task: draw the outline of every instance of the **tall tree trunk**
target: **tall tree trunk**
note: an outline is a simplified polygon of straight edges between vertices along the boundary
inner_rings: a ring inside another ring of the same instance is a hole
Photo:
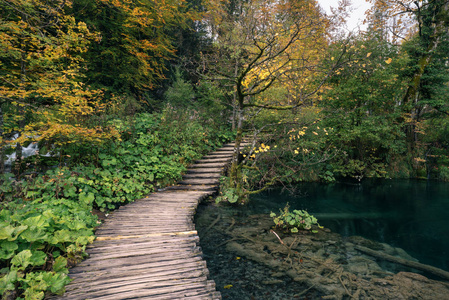
[[[241,145],[243,138],[243,122],[244,116],[243,111],[244,107],[243,103],[243,99],[238,99],[237,114],[237,128],[235,142],[234,153],[229,174],[230,184],[231,188],[234,188],[237,196],[239,197],[239,203],[242,199],[243,195],[243,191],[241,171],[242,166],[240,160]]]
[[[433,14],[432,31],[428,38],[427,48],[418,60],[418,66],[417,70],[410,81],[408,88],[403,99],[403,104],[406,108],[408,103],[412,105],[410,112],[412,120],[410,125],[406,127],[407,140],[412,144],[408,145],[413,149],[416,143],[415,136],[415,124],[417,120],[416,105],[419,99],[419,96],[421,80],[427,68],[431,63],[436,50],[440,44],[443,37],[447,32],[448,28],[449,6],[449,1],[436,1],[440,4],[434,4],[433,8],[434,10]],[[419,19],[418,20],[420,28],[423,26],[423,21]],[[420,31],[420,38],[423,38]]]

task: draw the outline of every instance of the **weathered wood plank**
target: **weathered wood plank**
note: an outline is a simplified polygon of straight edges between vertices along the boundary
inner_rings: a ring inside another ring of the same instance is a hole
[[[198,235],[194,229],[193,216],[197,206],[200,202],[216,192],[220,177],[234,154],[234,144],[228,144],[219,150],[205,156],[190,167],[179,184],[159,191],[127,205],[113,212],[96,231],[97,239],[87,250],[89,258],[70,270],[69,276],[74,280],[67,287],[67,292],[63,297],[69,299],[108,299],[112,300],[121,299],[221,299],[220,293],[216,291],[214,282],[206,278],[209,274],[206,264],[203,260]]]
[[[224,168],[222,167],[218,168],[202,167],[200,168],[193,168],[186,170],[186,174],[190,174],[207,173],[213,173],[222,174],[224,170]]]
[[[195,266],[199,269],[206,268],[206,264],[199,255],[188,259],[181,258],[177,260],[161,261],[157,262],[153,261],[145,263],[141,263],[125,265],[117,265],[112,268],[106,267],[102,267],[102,265],[89,266],[85,267],[80,266],[75,268],[70,271],[69,276],[77,281],[91,281],[94,279],[112,277],[126,278],[130,274],[150,274],[160,272],[166,272],[166,271]]]
[[[229,162],[229,158],[227,157],[209,157],[207,158],[203,158],[196,161],[195,162],[196,164],[211,163],[225,163],[225,164]]]
[[[190,191],[195,190],[195,191],[199,190],[216,191],[218,190],[218,187],[214,186],[208,186],[194,185],[196,186],[188,185],[180,185],[178,186],[174,186],[170,187],[171,190],[186,191]]]
[[[89,245],[87,248],[100,248],[105,247],[118,246],[137,245],[145,243],[146,244],[158,244],[162,245],[166,243],[176,243],[186,241],[195,241],[195,242],[199,241],[199,237],[195,234],[189,235],[172,235],[154,236],[133,238],[129,238],[125,240],[124,239],[120,240],[105,240],[101,241],[97,239],[94,244]]]
[[[211,178],[220,178],[222,175],[219,173],[201,173],[193,174],[189,173],[191,174],[186,174],[183,176],[183,180],[190,179],[194,179]]]
[[[207,277],[203,276],[201,277],[182,279],[165,282],[154,282],[136,283],[130,286],[126,285],[119,287],[97,290],[92,290],[88,288],[78,289],[67,293],[67,296],[75,296],[80,295],[84,296],[87,292],[90,297],[102,297],[108,295],[116,295],[120,293],[124,296],[130,296],[135,297],[140,295],[144,296],[165,294],[174,291],[179,291],[188,290],[196,288],[204,288],[205,282],[207,281]]]
[[[120,229],[116,228],[110,229],[100,229],[96,231],[96,235],[100,238],[105,237],[117,236],[117,240],[121,236],[142,235],[142,236],[150,234],[157,234],[170,233],[174,231],[180,230],[185,231],[192,231],[195,229],[193,224],[180,225],[172,226],[166,226],[155,224],[154,226],[146,228],[138,229]]]
[[[163,268],[155,269],[127,270],[123,270],[120,272],[102,272],[97,280],[93,281],[89,279],[93,276],[85,277],[76,277],[72,283],[67,288],[67,290],[72,289],[79,288],[85,285],[92,285],[116,282],[122,282],[124,277],[128,280],[147,278],[156,281],[163,281],[165,276],[180,276],[189,272],[188,276],[194,276],[191,274],[198,274],[194,272],[199,272],[203,275],[208,275],[209,272],[204,261],[197,261],[199,262],[174,265],[168,269],[161,269]]]
[[[202,179],[198,178],[191,178],[189,179],[185,179],[179,182],[179,184],[188,185],[215,185],[219,184],[219,179],[217,178]]]
[[[128,251],[130,248],[135,249],[146,249],[156,247],[165,248],[169,248],[186,245],[197,246],[198,244],[197,240],[178,240],[171,242],[163,242],[155,241],[143,243],[130,243],[116,244],[112,244],[89,248],[87,249],[87,253],[90,254],[106,252],[111,251],[118,251],[116,252],[124,251]]]
[[[189,169],[207,168],[224,168],[226,164],[222,163],[200,163],[202,164],[191,165]]]
[[[117,252],[119,251],[106,252],[93,254],[93,253],[89,255],[89,259],[97,259],[95,258],[103,259],[116,258],[116,259],[120,258],[133,257],[145,255],[153,255],[160,254],[165,255],[169,254],[172,255],[177,252],[181,252],[183,253],[186,251],[192,251],[193,253],[198,252],[198,246],[184,245],[180,245],[177,247],[170,247],[139,249],[130,249],[127,251]]]
[[[193,278],[206,278],[207,272],[204,272],[204,270],[197,270],[192,269],[188,270],[176,270],[171,272],[167,271],[164,273],[158,272],[160,273],[143,274],[136,276],[127,276],[125,281],[123,278],[112,278],[104,280],[99,280],[95,282],[81,283],[71,285],[70,288],[66,289],[67,292],[72,291],[83,289],[89,289],[89,291],[99,291],[112,288],[117,288],[125,286],[134,285],[130,288],[135,288],[135,284],[162,282],[162,284],[167,281],[179,280]]]

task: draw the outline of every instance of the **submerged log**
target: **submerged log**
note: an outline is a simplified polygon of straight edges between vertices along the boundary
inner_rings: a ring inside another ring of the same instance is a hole
[[[419,270],[424,271],[437,276],[446,280],[449,280],[449,272],[443,270],[439,268],[428,265],[413,261],[394,256],[378,251],[376,251],[366,247],[358,245],[355,245],[354,248],[361,252],[365,253],[371,256],[395,263],[399,264]]]

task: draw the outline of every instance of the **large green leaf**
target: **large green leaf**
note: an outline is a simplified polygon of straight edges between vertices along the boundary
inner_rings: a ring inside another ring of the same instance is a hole
[[[26,268],[31,262],[30,257],[31,259],[32,254],[30,250],[24,250],[19,253],[11,260],[11,264],[16,267],[20,270],[25,270]]]
[[[65,274],[61,273],[57,273],[53,275],[48,283],[49,283],[50,289],[52,293],[57,294],[62,294],[64,291],[64,287],[72,280]]]
[[[5,240],[3,239],[11,240],[13,237],[14,231],[14,227],[10,225],[0,228],[0,239]]]
[[[37,215],[39,216],[31,217],[26,219],[22,222],[24,225],[40,227],[48,226],[48,224],[46,224],[46,218],[41,215]]]
[[[4,276],[5,277],[0,278],[0,290],[4,292],[5,291],[11,291],[15,290],[15,283],[17,280],[17,272],[16,270],[12,270]]]
[[[47,257],[46,253],[42,251],[33,251],[30,260],[31,265],[38,266],[44,265],[46,261]]]
[[[53,270],[58,273],[63,272],[61,273],[66,273],[68,269],[67,268],[67,259],[61,256],[60,256],[56,258],[54,263],[53,266]]]
[[[51,243],[54,244],[69,242],[73,241],[74,235],[73,237],[73,233],[66,229],[55,231],[51,239]]]
[[[18,247],[17,243],[12,241],[2,241],[0,244],[0,260],[4,260],[9,259],[13,256]]]
[[[94,194],[90,192],[88,193],[83,192],[79,194],[79,199],[82,203],[89,204],[93,203],[94,199],[95,201],[95,196]]]
[[[45,231],[40,228],[34,227],[34,226],[31,228],[29,228],[23,232],[20,236],[22,238],[29,242],[32,242],[41,241],[45,240],[48,236]]]

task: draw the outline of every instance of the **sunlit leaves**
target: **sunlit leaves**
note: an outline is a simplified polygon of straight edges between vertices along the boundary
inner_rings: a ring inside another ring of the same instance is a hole
[[[0,83],[1,99],[13,105],[16,109],[15,113],[23,118],[15,120],[18,124],[29,123],[25,128],[17,128],[24,132],[16,142],[23,142],[27,139],[42,140],[53,143],[58,146],[68,143],[81,142],[98,143],[117,135],[113,130],[88,124],[89,118],[102,112],[103,108],[101,101],[103,97],[102,91],[92,89],[83,84],[82,70],[85,66],[83,60],[80,55],[88,50],[91,42],[98,41],[98,34],[91,33],[84,22],[77,22],[74,17],[65,14],[64,5],[70,6],[72,2],[61,2],[57,1],[43,2],[37,1],[33,2],[26,1],[14,3],[10,6],[5,6],[12,11],[3,21],[0,31],[4,51],[0,57],[5,71],[0,73],[1,79]],[[32,116],[32,119],[24,120],[25,116]]]
[[[158,1],[150,0],[140,1],[114,0],[77,1],[73,10],[73,14],[99,30],[102,40],[92,45],[90,50],[84,55],[89,69],[85,72],[95,86],[101,86],[122,93],[130,93],[138,97],[143,92],[158,86],[165,76],[167,62],[175,57],[175,48],[173,42],[172,30],[186,27],[188,22],[198,18],[185,1],[172,0]]]
[[[298,2],[284,1],[255,1],[247,2],[234,2],[236,12],[229,15],[230,3],[226,2],[219,3],[211,2],[211,15],[208,20],[213,34],[217,34],[215,42],[217,49],[215,60],[221,63],[215,67],[217,73],[237,82],[238,93],[244,96],[259,95],[255,98],[259,102],[249,104],[265,105],[269,104],[274,105],[298,103],[309,93],[304,91],[310,84],[317,71],[316,67],[323,53],[322,48],[326,45],[325,34],[328,23],[311,1]],[[289,99],[272,99],[261,94],[276,85],[288,90]]]

